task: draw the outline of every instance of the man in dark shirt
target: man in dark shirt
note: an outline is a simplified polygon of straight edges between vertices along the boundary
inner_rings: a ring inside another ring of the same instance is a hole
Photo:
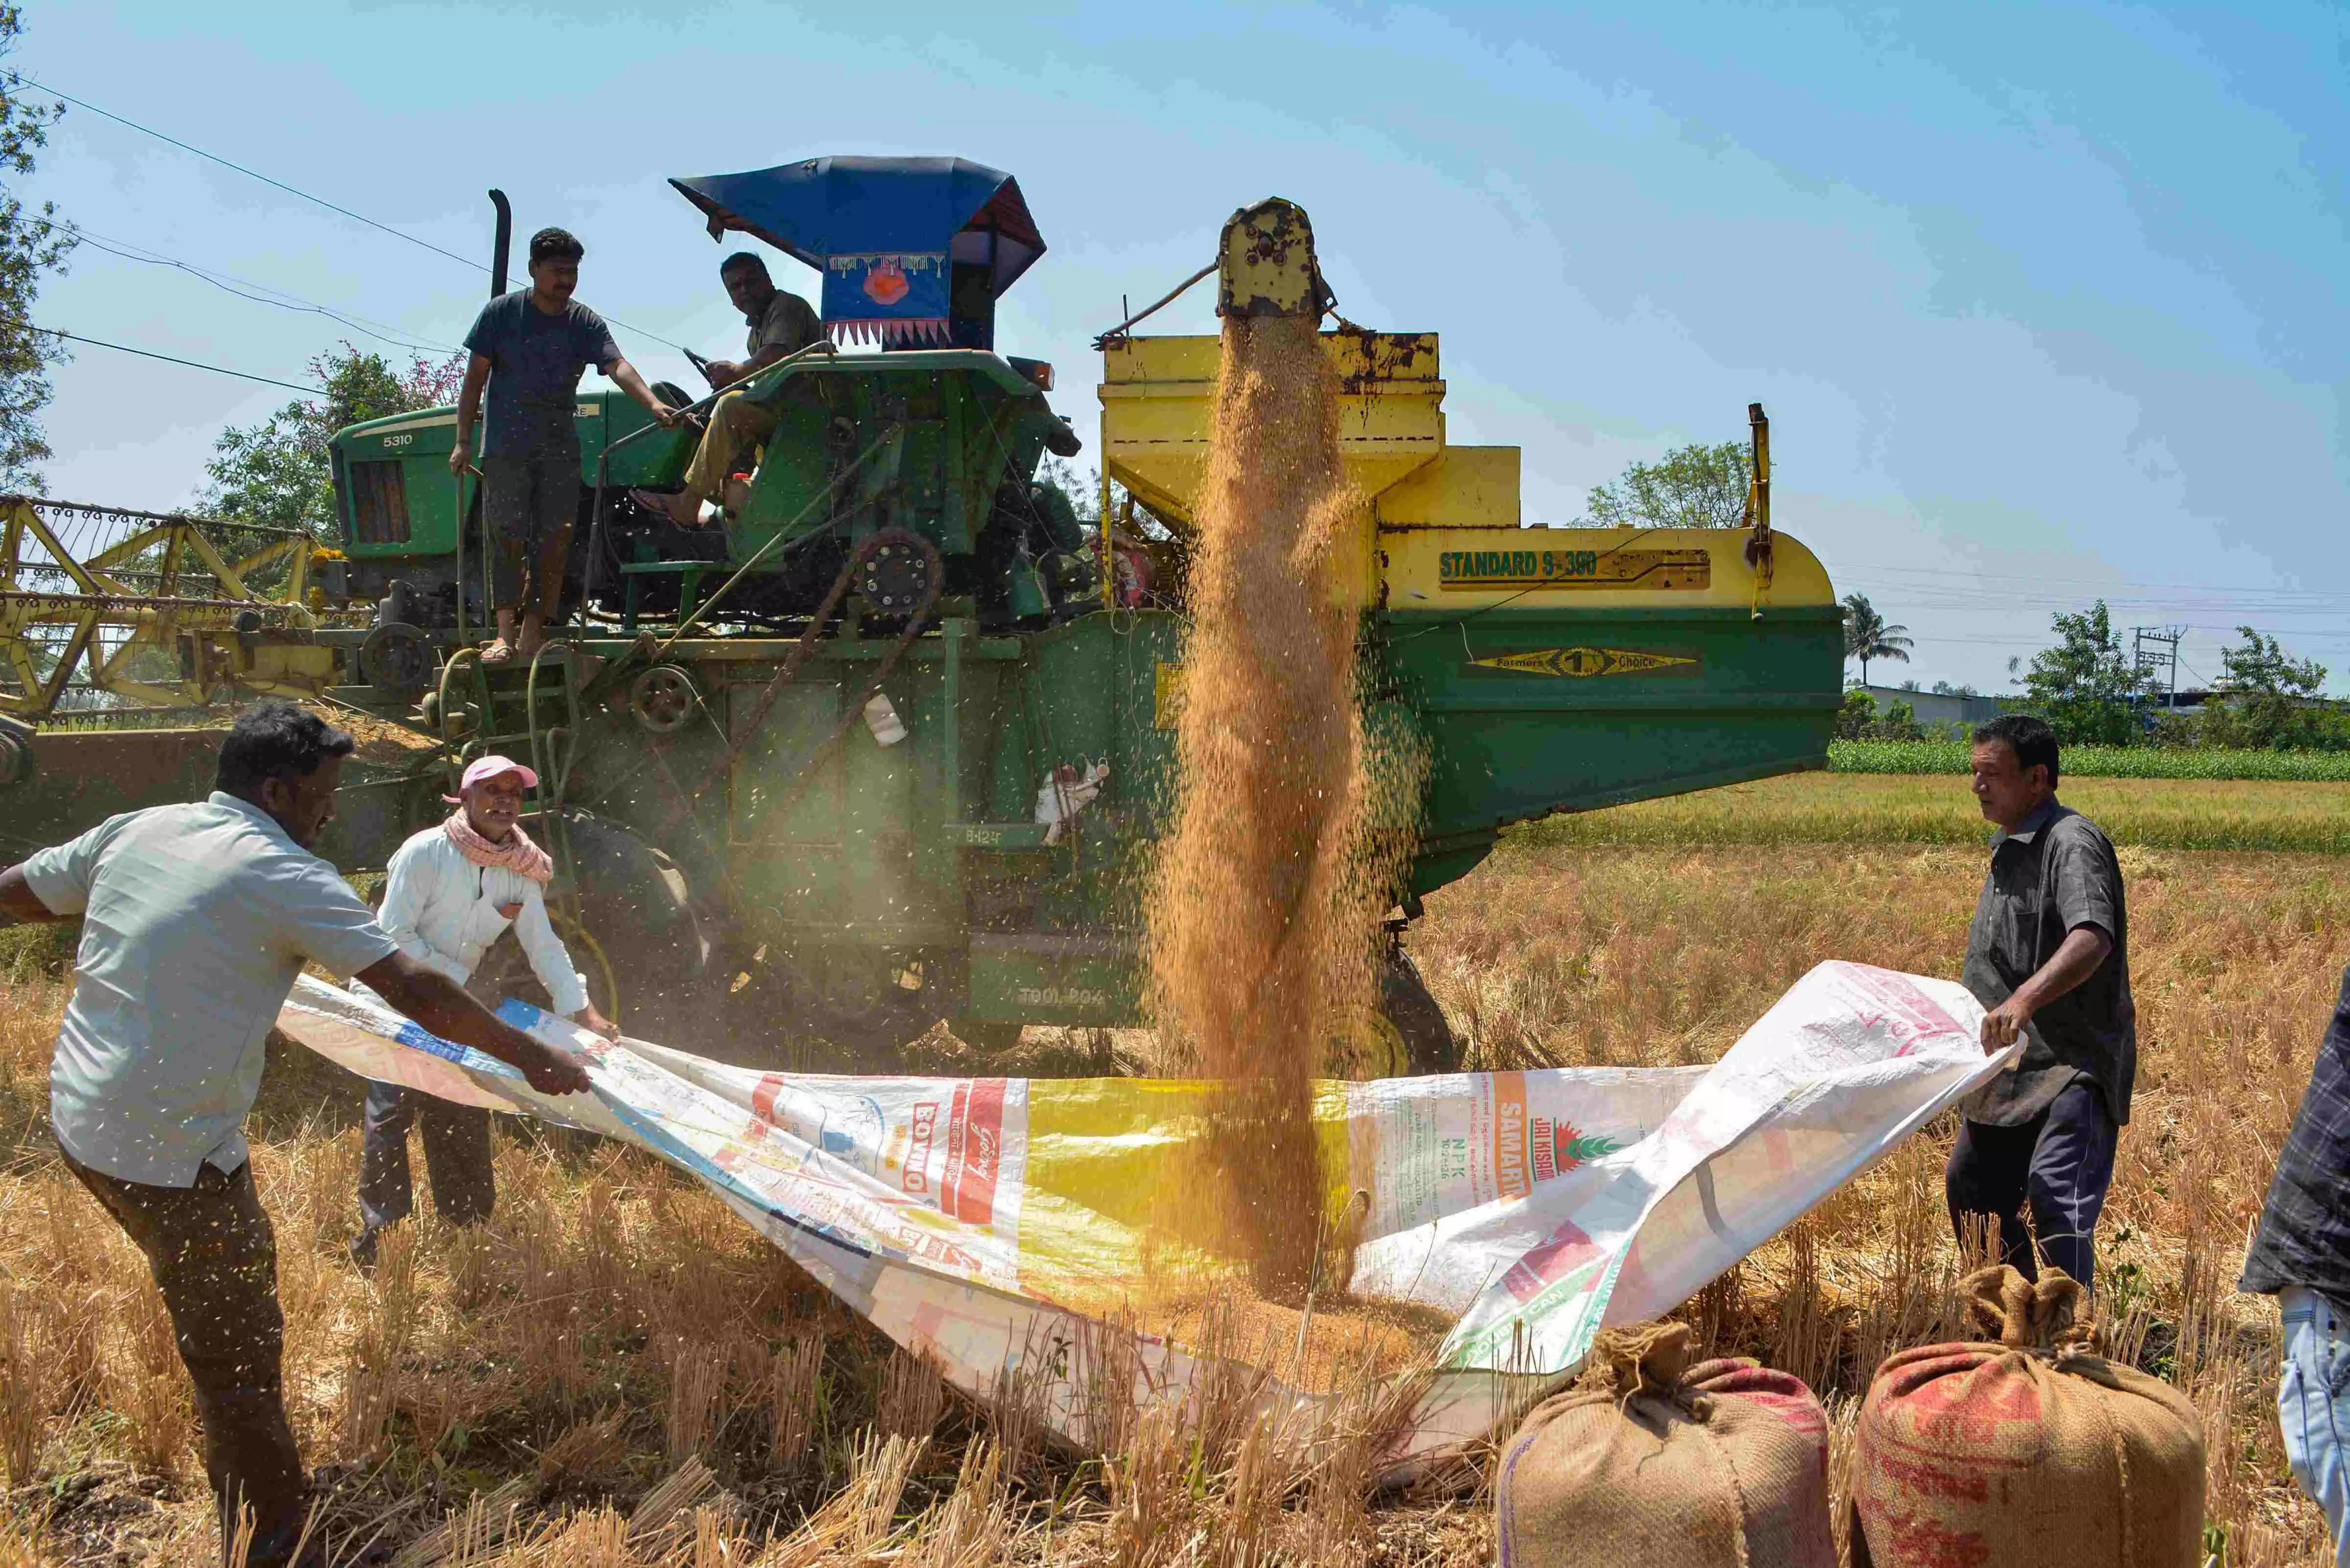
[[[2344,1443],[2350,1431],[2350,971],[2345,972],[2336,1008],[2269,1189],[2259,1230],[2248,1254],[2239,1289],[2278,1296],[2283,1329],[2283,1361],[2278,1395],[2281,1426],[2290,1468],[2305,1493],[2324,1510],[2334,1538],[2336,1564],[2349,1568],[2350,1459]]]
[[[1985,817],[1998,826],[1990,867],[1970,930],[1962,982],[1988,1010],[1981,1038],[1987,1054],[2025,1042],[2019,1062],[1970,1097],[1945,1178],[1952,1222],[1963,1230],[1968,1217],[1997,1221],[2003,1260],[2032,1279],[2039,1272],[2022,1218],[2028,1206],[2041,1256],[2086,1286],[2093,1282],[2093,1233],[2110,1183],[2118,1130],[2127,1121],[2136,1066],[2135,1010],[2129,988],[2125,893],[2117,857],[2106,834],[2054,799],[2060,760],[2054,733],[2040,719],[2009,714],[1973,732],[1972,786]]]
[[[815,311],[804,299],[780,289],[773,281],[763,260],[752,252],[738,252],[725,258],[720,274],[732,303],[743,313],[749,329],[744,359],[706,361],[702,370],[713,389],[726,389],[822,338],[822,326]],[[701,526],[702,503],[713,500],[739,507],[741,497],[728,495],[728,481],[746,465],[751,452],[772,435],[780,419],[775,410],[738,391],[724,392],[709,410],[707,429],[686,474],[683,491],[672,493],[635,491],[639,502],[663,511],[681,527]]]
[[[665,427],[678,419],[619,352],[603,318],[572,298],[585,247],[562,228],[546,228],[532,236],[527,255],[532,287],[498,297],[484,308],[464,341],[472,355],[461,390],[451,467],[462,478],[473,452],[472,434],[486,382],[488,412],[481,459],[484,521],[497,545],[492,571],[498,634],[482,656],[491,665],[537,653],[545,624],[559,611],[565,564],[582,488],[575,400],[583,367],[594,364]]]

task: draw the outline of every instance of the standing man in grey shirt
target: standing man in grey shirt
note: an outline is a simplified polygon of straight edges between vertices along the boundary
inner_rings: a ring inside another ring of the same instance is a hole
[[[1988,1009],[1981,1039],[1987,1054],[2025,1041],[2018,1064],[1971,1096],[1945,1176],[1953,1225],[1970,1218],[1996,1220],[2004,1261],[2034,1280],[2039,1272],[2023,1220],[2028,1207],[2040,1256],[2087,1287],[2093,1283],[2093,1233],[2110,1184],[2119,1127],[2127,1122],[2136,1067],[2135,1009],[2129,986],[2126,895],[2115,846],[2092,822],[2056,802],[2059,745],[2050,726],[2036,718],[2009,714],[1981,725],[1973,733],[1972,786],[1983,815],[2000,828],[1970,934],[1961,983]]]
[[[227,1556],[241,1511],[253,1518],[248,1568],[324,1559],[317,1542],[305,1548],[307,1480],[284,1408],[274,1231],[257,1199],[242,1125],[260,1087],[266,1034],[306,961],[360,980],[429,1031],[509,1062],[542,1094],[580,1093],[590,1085],[580,1065],[492,1015],[453,981],[401,952],[333,867],[309,850],[333,813],[333,793],[353,738],[287,702],[265,702],[243,713],[223,741],[214,791],[204,802],[127,813],[0,872],[0,923],[83,918],[75,979],[52,1064],[51,1122],[67,1166],[146,1255],[192,1380]]]
[[[597,313],[573,299],[585,247],[562,228],[546,228],[533,235],[527,252],[532,287],[499,296],[484,308],[464,341],[471,356],[460,393],[451,468],[461,479],[472,457],[472,433],[487,384],[488,413],[481,461],[484,518],[496,546],[492,573],[498,635],[484,649],[483,662],[494,665],[538,653],[546,622],[559,614],[565,564],[583,489],[575,400],[583,368],[594,364],[665,427],[680,417],[651,390],[618,348],[608,326]]]

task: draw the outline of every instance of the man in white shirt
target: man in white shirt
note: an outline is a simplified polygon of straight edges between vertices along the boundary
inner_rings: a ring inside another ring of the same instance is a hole
[[[247,1568],[324,1559],[317,1541],[304,1548],[307,1482],[285,1411],[274,1232],[257,1198],[241,1127],[261,1084],[266,1034],[306,961],[362,981],[428,1031],[511,1063],[544,1095],[585,1092],[590,1080],[577,1063],[497,1019],[448,978],[401,952],[333,867],[308,850],[334,812],[333,794],[353,738],[287,702],[265,702],[245,711],[223,741],[215,790],[205,802],[128,813],[0,873],[0,923],[83,918],[75,981],[52,1064],[51,1122],[67,1166],[146,1255],[192,1378],[226,1552],[242,1511],[253,1520]]]
[[[527,790],[537,785],[536,772],[504,756],[489,755],[468,764],[450,818],[411,836],[392,857],[378,919],[402,953],[463,986],[473,980],[487,950],[511,927],[556,1012],[610,1039],[619,1030],[591,1005],[582,980],[548,919],[543,894],[554,873],[551,859],[519,826]],[[406,1137],[412,1123],[421,1130],[436,1211],[447,1221],[464,1226],[487,1219],[494,1201],[489,1113],[376,1082],[367,1095],[359,1192],[362,1225],[349,1250],[362,1268],[373,1266],[380,1231],[412,1213],[413,1191]]]

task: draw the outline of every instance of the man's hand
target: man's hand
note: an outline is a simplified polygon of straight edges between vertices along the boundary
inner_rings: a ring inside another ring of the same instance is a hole
[[[684,417],[682,411],[669,405],[656,396],[648,410],[655,421],[663,428],[675,428]]]
[[[14,923],[44,923],[60,919],[33,891],[20,864],[0,870],[0,927]]]
[[[462,479],[472,468],[470,451],[471,442],[469,437],[462,437],[451,451],[449,463],[452,476]]]
[[[568,1017],[569,1021],[608,1040],[617,1040],[619,1034],[619,1026],[599,1012],[591,1002]]]
[[[533,1088],[550,1096],[586,1092],[591,1085],[587,1071],[568,1056],[504,1023],[447,977],[397,950],[357,976],[395,1008],[434,1034],[482,1051],[519,1069]]]
[[[520,1068],[532,1088],[543,1094],[559,1096],[588,1092],[592,1086],[589,1076],[584,1068],[563,1054],[531,1040],[538,1054],[531,1060],[511,1063]]]
[[[723,388],[741,379],[743,373],[743,368],[735,362],[722,359],[707,361],[704,367],[704,375],[713,389]]]
[[[1981,1030],[1981,1040],[1986,1056],[1995,1054],[2012,1045],[2029,1023],[2034,1010],[2019,992],[1985,1014]]]
[[[2114,950],[2112,937],[2095,924],[2083,924],[2071,929],[2054,954],[2006,1000],[1985,1015],[1981,1036],[1987,1055],[2012,1044],[2038,1010],[2085,983]]]

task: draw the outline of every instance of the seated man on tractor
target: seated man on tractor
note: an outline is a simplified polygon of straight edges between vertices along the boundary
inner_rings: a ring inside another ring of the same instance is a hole
[[[759,255],[738,251],[722,263],[721,276],[732,302],[743,313],[750,329],[743,361],[712,360],[701,365],[712,388],[723,389],[820,339],[822,325],[807,301],[777,288]],[[681,527],[701,527],[702,503],[716,500],[731,507],[741,505],[741,494],[729,493],[729,482],[754,450],[773,433],[779,416],[734,389],[721,396],[709,411],[707,428],[678,493],[636,491],[639,503],[664,514]]]

